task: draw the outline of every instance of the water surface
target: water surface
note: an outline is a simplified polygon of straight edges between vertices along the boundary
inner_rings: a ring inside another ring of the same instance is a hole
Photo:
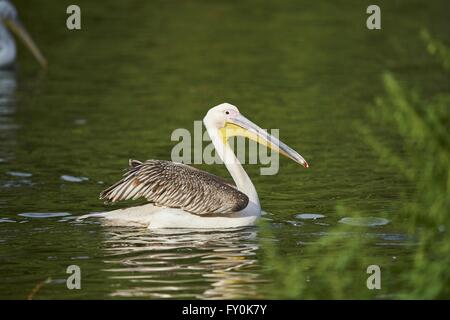
[[[119,178],[129,159],[169,159],[173,145],[170,135],[175,128],[193,129],[193,120],[200,120],[210,107],[226,101],[237,105],[243,114],[263,128],[280,128],[280,138],[302,154],[310,164],[308,171],[286,159],[281,160],[279,173],[274,176],[259,176],[259,166],[247,164],[246,169],[253,179],[275,241],[288,256],[319,263],[320,257],[304,256],[304,248],[326,235],[346,217],[336,215],[336,203],[342,203],[370,213],[370,221],[353,223],[354,233],[368,235],[378,240],[360,254],[387,259],[398,266],[407,265],[406,238],[396,217],[396,209],[403,200],[397,195],[406,185],[396,174],[380,164],[353,128],[355,121],[367,122],[366,112],[375,97],[382,93],[380,74],[387,69],[395,72],[402,80],[420,84],[430,90],[441,88],[448,83],[433,74],[430,61],[417,35],[420,27],[426,26],[440,38],[448,39],[447,2],[383,1],[383,30],[377,33],[365,29],[365,4],[355,1],[312,2],[308,1],[265,2],[247,1],[77,1],[82,9],[82,31],[68,31],[65,27],[65,3],[60,1],[32,2],[16,1],[20,14],[49,61],[48,71],[44,73],[21,46],[17,70],[0,72],[0,294],[0,298],[26,299],[37,284],[45,283],[32,299],[102,298],[264,298],[263,284],[271,281],[262,271],[259,227],[217,232],[169,231],[154,232],[137,228],[114,228],[101,225],[98,221],[80,222],[75,219],[79,215],[112,209],[98,200],[98,192]],[[80,265],[82,272],[82,290],[67,290],[65,282],[67,265]],[[229,178],[225,167],[199,165],[210,172]],[[380,132],[383,140],[396,145],[389,132]],[[372,224],[368,231],[360,226],[376,221]],[[384,284],[395,288],[397,282]]]

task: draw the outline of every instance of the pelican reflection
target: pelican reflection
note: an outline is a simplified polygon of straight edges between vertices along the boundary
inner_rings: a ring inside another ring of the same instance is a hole
[[[256,255],[258,248],[256,233],[256,229],[252,228],[230,231],[217,231],[201,232],[190,230],[175,230],[163,229],[156,231],[144,230],[140,228],[115,227],[105,229],[104,243],[107,257],[105,262],[108,267],[102,271],[109,273],[109,278],[114,280],[118,287],[110,295],[117,297],[141,297],[158,298],[227,299],[239,298],[244,291],[247,297],[257,298],[257,285],[262,281],[259,277]]]

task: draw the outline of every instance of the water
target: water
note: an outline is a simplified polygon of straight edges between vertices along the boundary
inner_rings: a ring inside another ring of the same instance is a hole
[[[379,75],[386,70],[392,70],[402,79],[423,84],[428,90],[446,85],[427,70],[429,60],[417,36],[419,27],[425,26],[448,41],[445,2],[383,1],[383,32],[370,32],[365,27],[365,8],[358,2],[341,1],[325,3],[288,1],[282,8],[274,2],[174,1],[109,1],[100,3],[84,0],[77,3],[82,9],[82,31],[68,31],[65,27],[65,6],[59,1],[46,1],[44,5],[23,0],[16,3],[22,18],[49,61],[49,70],[43,73],[23,47],[19,47],[19,65],[16,71],[1,71],[0,79],[0,298],[26,299],[37,285],[44,284],[30,298],[235,298],[239,297],[264,298],[263,286],[271,280],[262,272],[260,231],[258,227],[232,231],[210,232],[149,231],[136,228],[115,228],[103,226],[97,221],[78,222],[76,216],[112,209],[98,200],[99,191],[119,179],[129,159],[169,159],[174,142],[170,141],[170,133],[177,128],[193,129],[193,120],[200,120],[211,106],[226,101],[237,105],[243,114],[262,127],[280,129],[280,138],[302,154],[311,166],[307,170],[286,159],[281,159],[279,173],[274,176],[260,176],[258,165],[245,166],[255,184],[275,240],[291,258],[315,260],[321,257],[303,256],[303,248],[316,242],[350,217],[338,216],[335,207],[338,202],[370,213],[370,223],[378,221],[368,231],[355,224],[353,232],[378,239],[361,254],[392,259],[397,266],[407,265],[406,237],[396,216],[396,209],[401,202],[398,192],[408,186],[393,172],[378,163],[370,150],[353,129],[354,121],[367,121],[366,113],[375,96],[382,93]],[[82,290],[67,290],[65,282],[67,265],[80,265],[82,272]],[[223,166],[198,166],[220,176],[229,177]],[[380,132],[384,140],[396,146],[389,132]],[[383,285],[394,287],[399,284],[392,282]]]
[[[345,217],[338,221],[341,223],[350,225],[355,226],[365,226],[370,227],[381,226],[385,225],[389,223],[389,220],[384,218],[370,217],[362,217],[364,218],[358,217],[360,218]]]

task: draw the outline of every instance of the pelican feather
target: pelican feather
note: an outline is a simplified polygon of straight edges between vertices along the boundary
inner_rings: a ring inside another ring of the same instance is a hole
[[[142,162],[135,160],[129,160],[129,167],[121,180],[100,193],[100,198],[108,203],[124,200],[143,198],[156,205],[171,208],[178,208],[197,215],[227,215],[243,210],[248,204],[249,198],[235,187],[219,177],[209,173],[184,164],[161,160],[149,160]]]

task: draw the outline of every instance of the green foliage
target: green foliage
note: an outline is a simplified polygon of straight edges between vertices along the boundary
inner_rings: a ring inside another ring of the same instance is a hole
[[[366,267],[380,260],[369,259],[366,255],[360,254],[372,239],[366,238],[364,234],[357,234],[351,231],[350,226],[342,225],[326,236],[322,237],[319,241],[307,247],[300,257],[286,256],[275,245],[273,241],[268,240],[270,232],[266,223],[262,223],[261,227],[264,239],[262,245],[265,255],[263,260],[266,271],[270,274],[272,281],[267,287],[265,293],[268,298],[277,299],[323,299],[368,298],[375,295],[366,288]]]
[[[437,40],[433,38],[432,37],[427,30],[422,30],[420,34],[421,38],[424,42],[430,55],[435,56],[437,59],[442,65],[444,69],[448,71],[450,68],[450,52],[449,50],[444,44]]]
[[[411,188],[403,191],[408,200],[399,210],[399,215],[396,219],[396,228],[402,228],[410,237],[411,263],[401,270],[394,270],[387,260],[379,257],[374,261],[359,253],[371,246],[372,239],[363,237],[364,233],[359,233],[359,237],[352,234],[352,229],[347,226],[340,226],[317,242],[306,249],[301,260],[283,256],[273,243],[263,245],[267,270],[272,276],[275,284],[268,287],[268,295],[272,298],[306,299],[311,298],[369,298],[375,296],[362,283],[367,276],[360,271],[372,262],[386,267],[383,276],[387,274],[388,283],[395,278],[398,283],[385,290],[383,294],[395,298],[423,299],[450,298],[450,176],[449,172],[450,162],[449,120],[450,96],[448,89],[425,98],[415,90],[405,89],[392,74],[387,73],[382,76],[386,95],[375,99],[375,106],[370,110],[371,126],[358,124],[359,131],[383,164],[391,167],[408,182]],[[450,70],[450,51],[445,45],[430,36],[427,31],[422,31],[420,35],[429,53],[439,61],[445,73]],[[394,141],[400,142],[401,149],[390,146],[388,142],[380,141],[377,136],[377,130],[393,130]],[[359,216],[367,215],[338,206],[337,212]],[[312,284],[304,283],[307,276]],[[269,232],[267,226],[263,226],[264,232]]]

